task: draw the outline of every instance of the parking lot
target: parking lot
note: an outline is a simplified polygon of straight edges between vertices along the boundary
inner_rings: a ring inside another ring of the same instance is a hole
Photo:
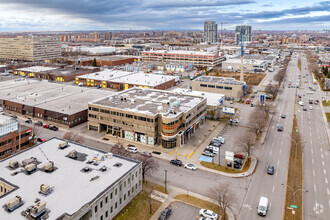
[[[199,219],[199,211],[200,209],[193,206],[188,205],[184,203],[179,202],[175,202],[170,205],[172,209],[172,213],[168,219],[171,220],[190,220]]]

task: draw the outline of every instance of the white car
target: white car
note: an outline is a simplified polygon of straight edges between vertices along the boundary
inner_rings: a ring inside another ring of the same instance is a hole
[[[137,148],[133,147],[134,146],[130,146],[126,148],[126,151],[130,152],[135,154],[136,153],[138,152]]]
[[[225,144],[225,138],[220,136],[217,137],[213,139],[216,140],[218,140],[221,144]]]
[[[297,103],[301,106],[304,106],[304,102],[300,101]]]
[[[214,146],[210,145],[206,148],[209,149],[211,149],[214,155],[215,154],[219,154],[219,147]]]
[[[313,94],[313,92],[312,91],[308,91],[307,94]]]
[[[198,168],[193,164],[185,164],[184,168],[191,169],[191,170],[195,170]]]
[[[199,212],[199,216],[200,215],[204,217],[210,218],[211,219],[216,220],[218,219],[218,215],[214,212],[210,210],[205,209],[201,209]]]
[[[313,110],[313,106],[309,106],[309,109],[312,110]]]

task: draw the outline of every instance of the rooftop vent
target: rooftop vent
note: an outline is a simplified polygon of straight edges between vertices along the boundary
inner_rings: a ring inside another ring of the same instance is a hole
[[[122,166],[122,163],[117,162],[117,163],[113,165],[113,166],[118,168]]]
[[[103,166],[99,169],[103,172],[105,172],[107,170],[107,166],[103,165],[105,166]]]

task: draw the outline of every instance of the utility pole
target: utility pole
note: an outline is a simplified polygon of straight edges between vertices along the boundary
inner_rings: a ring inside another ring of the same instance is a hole
[[[167,170],[163,170],[165,171],[165,194],[167,191]]]
[[[244,81],[243,64],[243,60],[244,50],[243,38],[243,34],[241,32],[241,68],[240,81]]]

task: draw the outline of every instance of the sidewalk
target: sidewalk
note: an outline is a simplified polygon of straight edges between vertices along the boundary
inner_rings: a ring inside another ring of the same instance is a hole
[[[174,199],[175,197],[176,196],[180,194],[187,194],[187,191],[170,185],[168,187],[168,196],[164,203],[161,205],[151,218],[151,220],[157,220],[163,210],[167,207],[172,203],[178,201],[178,202],[182,202],[182,201]],[[200,199],[214,203],[215,203],[215,201],[207,197],[191,192],[189,192],[189,195]],[[227,215],[229,220],[235,220],[235,216],[234,215],[230,209],[227,209]],[[194,205],[192,204],[187,204],[190,205]],[[201,208],[203,207],[199,207],[197,208]]]

